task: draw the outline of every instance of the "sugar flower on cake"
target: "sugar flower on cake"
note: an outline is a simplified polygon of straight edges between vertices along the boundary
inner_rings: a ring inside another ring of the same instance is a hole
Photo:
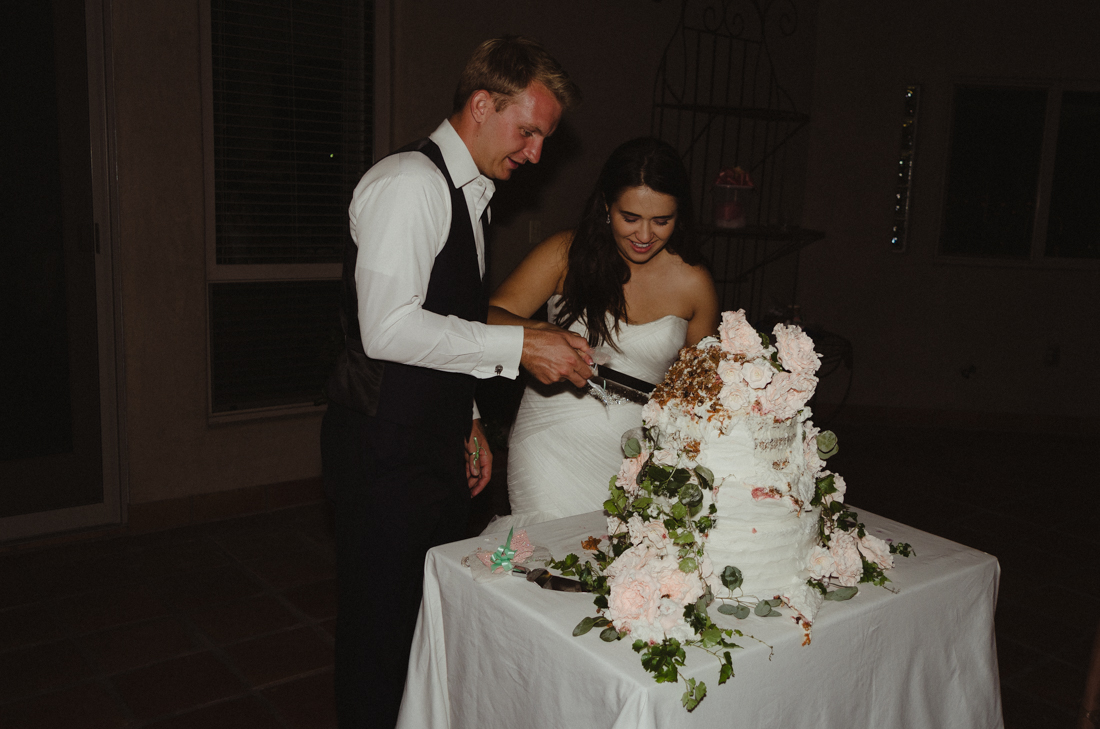
[[[775,337],[778,356],[785,369],[795,374],[813,376],[820,366],[820,357],[814,350],[813,343],[810,337],[798,327],[785,325],[780,323],[775,326],[773,333]]]
[[[884,569],[891,569],[894,565],[894,560],[889,548],[889,544],[877,537],[868,534],[859,539],[859,548],[864,557],[869,561]]]
[[[759,390],[765,388],[771,381],[775,372],[774,368],[763,359],[761,358],[743,364],[740,371],[745,383],[751,388],[755,390]]]
[[[804,459],[806,464],[806,468],[812,475],[816,475],[823,470],[825,464],[819,455],[817,443],[817,436],[822,431],[807,420],[804,431]]]
[[[838,531],[833,534],[830,540],[829,548],[834,561],[834,574],[838,583],[843,586],[856,586],[862,577],[863,569],[857,538],[847,531]]]
[[[751,360],[766,355],[759,333],[746,320],[744,309],[733,312],[724,312],[719,327],[720,340],[723,348],[734,355],[739,355],[746,360]]]
[[[662,555],[666,553],[671,544],[668,531],[661,520],[655,520],[643,521],[639,515],[632,515],[626,524],[630,537],[631,543],[636,546],[647,547]]]
[[[808,570],[812,578],[820,580],[829,580],[835,572],[835,563],[832,552],[829,548],[820,545],[816,545],[809,556],[806,569]]]
[[[617,476],[616,484],[632,496],[638,492],[637,478],[642,468],[649,456],[649,452],[643,449],[641,453],[637,456],[632,458],[624,458]]]
[[[608,583],[610,590],[608,597],[607,617],[619,629],[634,633],[639,626],[652,626],[657,617],[660,601],[660,583],[656,575],[646,569],[621,569],[609,576]]]

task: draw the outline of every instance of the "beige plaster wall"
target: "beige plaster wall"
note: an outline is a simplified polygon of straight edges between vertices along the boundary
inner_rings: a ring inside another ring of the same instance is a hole
[[[1087,2],[952,2],[948,0],[908,3],[867,0],[826,0],[820,7],[805,210],[806,225],[827,231],[827,239],[804,251],[800,292],[805,319],[851,339],[855,347],[855,370],[849,402],[857,406],[915,410],[1026,415],[1041,418],[1092,417],[1100,401],[1093,368],[1100,354],[1096,328],[1100,268],[1093,264],[966,264],[936,256],[948,147],[951,99],[955,82],[981,80],[1100,80],[1100,54],[1096,54],[1095,29],[1100,26],[1100,6]],[[888,251],[904,87],[914,82],[922,85],[908,251],[900,255]],[[824,384],[821,397],[838,401],[843,377]],[[1058,366],[1043,365],[1051,346],[1061,352]],[[972,366],[976,369],[968,379],[960,371]]]
[[[319,474],[319,417],[272,420],[211,427],[207,422],[207,374],[204,186],[200,64],[199,3],[195,0],[115,0],[112,18],[117,119],[118,178],[125,378],[125,421],[127,436],[123,460],[128,470],[129,500],[134,504],[305,478]]]

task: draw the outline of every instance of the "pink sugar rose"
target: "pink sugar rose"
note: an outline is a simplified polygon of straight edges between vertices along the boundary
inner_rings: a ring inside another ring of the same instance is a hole
[[[736,383],[740,383],[742,379],[741,368],[741,363],[726,359],[722,359],[717,366],[717,373],[724,384]]]
[[[696,637],[695,632],[688,626],[683,617],[684,605],[668,598],[662,598],[658,613],[657,623],[663,634],[662,638],[674,638],[682,642]]]
[[[859,548],[865,558],[883,569],[891,569],[894,565],[893,557],[889,550],[889,545],[883,540],[867,533],[859,542]]]
[[[818,454],[817,441],[817,435],[822,431],[807,420],[805,427],[804,452],[804,458],[807,470],[812,474],[817,474],[824,468],[825,464]]]
[[[763,354],[763,347],[758,333],[746,320],[744,310],[739,310],[735,312],[724,312],[719,327],[719,331],[722,347],[731,354],[742,355],[747,359],[755,359]]]
[[[669,545],[669,537],[668,532],[662,521],[656,519],[644,522],[639,515],[630,516],[627,526],[630,534],[632,544],[648,546],[663,552]]]
[[[847,532],[837,532],[832,535],[830,542],[830,548],[835,564],[835,574],[839,583],[843,586],[853,586],[857,585],[862,575],[863,568],[860,553],[857,547],[857,540],[853,535]]]
[[[795,415],[813,395],[818,380],[813,377],[781,372],[775,375],[764,391],[760,399],[764,413],[771,413],[779,420],[789,419]]]
[[[738,412],[749,406],[754,400],[752,391],[741,381],[729,381],[724,383],[718,397],[721,405],[731,412]]]
[[[625,458],[622,463],[616,481],[617,486],[624,489],[627,493],[633,496],[638,492],[639,488],[637,482],[637,477],[640,472],[648,456],[648,452],[643,450],[641,454],[634,458]]]
[[[644,544],[633,546],[627,549],[606,568],[605,574],[610,577],[623,572],[642,570],[654,558],[655,553],[649,545]]]
[[[607,616],[619,629],[630,629],[632,624],[637,621],[652,624],[656,617],[660,602],[660,584],[655,575],[646,570],[628,569],[617,573],[608,579],[609,590]]]
[[[650,400],[642,407],[642,421],[648,425],[652,425],[658,421],[662,410],[661,405],[654,400]]]
[[[767,386],[772,379],[776,371],[772,365],[761,359],[756,359],[744,364],[741,369],[742,376],[746,384],[752,389],[759,390]]]
[[[656,573],[660,583],[660,590],[662,595],[674,601],[682,607],[699,599],[705,591],[705,587],[697,572],[685,573],[679,569],[678,562],[673,559],[662,559],[660,571]]]
[[[653,453],[653,462],[658,465],[671,466],[675,467],[678,463],[679,456],[675,450],[669,449],[659,449]]]
[[[833,574],[835,570],[835,563],[831,551],[827,548],[819,545],[815,546],[809,557],[806,568],[810,573],[811,577],[818,579],[829,579]]]
[[[827,501],[830,503],[833,501],[843,502],[846,491],[846,484],[842,476],[838,474],[832,474],[834,478],[834,482],[833,484],[836,489],[836,493],[832,494],[827,497]]]
[[[812,340],[799,327],[777,324],[773,331],[780,360],[786,370],[796,374],[811,376],[815,374],[820,366],[820,357],[814,350]]]

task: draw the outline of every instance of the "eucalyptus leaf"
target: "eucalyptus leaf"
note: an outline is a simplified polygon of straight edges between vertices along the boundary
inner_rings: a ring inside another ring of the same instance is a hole
[[[765,601],[773,608],[778,607],[782,604],[782,600],[778,598],[773,598]]]
[[[766,601],[763,600],[757,603],[753,611],[758,616],[763,617],[772,612],[772,606]]]
[[[641,447],[637,438],[629,438],[623,446],[624,455],[628,458],[635,458],[641,454]]]
[[[731,591],[739,588],[743,583],[743,576],[741,571],[736,567],[728,565],[723,570],[720,578],[723,584]]]
[[[698,485],[693,483],[685,483],[681,488],[678,496],[679,502],[687,506],[692,506],[700,504],[703,496],[702,491]]]
[[[836,601],[844,601],[850,599],[858,593],[858,587],[854,586],[840,587],[836,590],[829,592],[825,595],[825,600]]]
[[[574,629],[573,632],[573,636],[576,637],[586,634],[594,627],[596,618],[591,617],[587,617],[581,620]]]
[[[778,611],[772,610],[772,611],[763,616],[768,618],[775,617],[782,617],[783,615],[782,613]]]
[[[817,435],[816,439],[818,454],[820,458],[827,459],[838,452],[837,436],[831,431],[823,431]]]
[[[749,608],[745,605],[738,603],[733,614],[735,618],[743,620],[749,616],[750,612]]]

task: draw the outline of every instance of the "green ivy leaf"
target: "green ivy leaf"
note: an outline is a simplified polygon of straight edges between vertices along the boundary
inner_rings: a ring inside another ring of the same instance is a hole
[[[678,520],[682,520],[686,518],[688,514],[687,506],[677,501],[670,509],[672,518]]]
[[[681,699],[683,705],[688,712],[692,712],[706,696],[706,685],[702,682],[697,683],[695,679],[687,679],[687,689]]]
[[[686,530],[677,534],[673,541],[674,544],[681,545],[687,545],[695,543],[695,538],[691,531]]]
[[[727,651],[723,653],[723,661],[720,670],[719,684],[721,685],[734,675],[732,663],[732,658],[730,652]]]
[[[889,546],[889,550],[891,554],[896,554],[905,557],[910,557],[915,553],[910,544],[906,543],[891,543]]]
[[[849,600],[858,593],[858,587],[854,586],[840,587],[836,590],[828,592],[825,596],[825,600],[836,601],[842,601]]]
[[[737,568],[728,564],[724,569],[720,578],[724,586],[732,591],[738,589],[743,583],[743,576],[741,571]]]
[[[698,563],[693,557],[686,557],[679,562],[679,570],[685,573],[691,573],[698,569]]]

